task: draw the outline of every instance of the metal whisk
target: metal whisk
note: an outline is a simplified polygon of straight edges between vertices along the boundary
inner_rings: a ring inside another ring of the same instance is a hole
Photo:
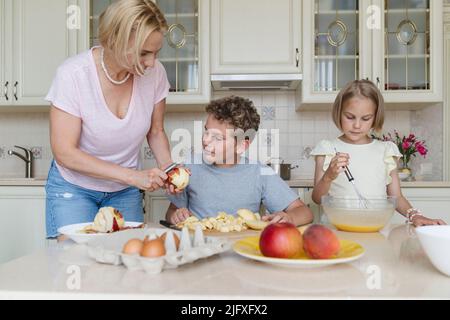
[[[369,202],[361,193],[357,187],[354,181],[355,180],[347,166],[344,167],[345,171],[344,170],[346,177],[347,175],[348,180],[352,185],[354,190],[357,195],[359,202],[360,209],[361,208],[368,209],[369,207]],[[335,147],[335,151],[337,155],[340,152],[338,152]]]

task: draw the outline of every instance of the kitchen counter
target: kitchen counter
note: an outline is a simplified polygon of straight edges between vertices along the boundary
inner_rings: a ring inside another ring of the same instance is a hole
[[[0,177],[0,186],[45,186],[46,182],[46,178],[42,177],[29,179],[25,178],[20,178]],[[401,182],[401,186],[405,188],[450,188],[450,181],[414,181],[410,182]],[[293,188],[313,188],[314,184],[313,180],[297,179],[286,181],[289,186]]]
[[[365,247],[366,253],[361,259],[352,263],[308,270],[273,266],[243,258],[232,251],[171,270],[164,270],[160,275],[148,275],[141,271],[129,272],[125,267],[97,264],[87,257],[85,247],[68,242],[47,249],[0,266],[0,298],[19,298],[28,297],[51,298],[102,298],[199,299],[237,299],[244,298],[255,299],[336,298],[392,298],[396,299],[411,298],[450,298],[450,278],[438,272],[429,262],[412,230],[404,225],[393,225],[381,233],[369,234],[337,233],[340,238],[357,241]],[[74,277],[80,275],[80,288],[71,290]]]
[[[405,188],[450,188],[450,181],[411,181],[405,182],[407,181],[401,181],[401,186]],[[294,179],[292,180],[286,181],[290,187],[295,188],[313,188],[314,184],[314,180]]]
[[[17,186],[21,187],[32,186],[45,186],[47,181],[46,178],[22,178],[4,177],[0,177],[0,186]]]

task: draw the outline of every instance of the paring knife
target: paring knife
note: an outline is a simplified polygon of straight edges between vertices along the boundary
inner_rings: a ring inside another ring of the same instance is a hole
[[[165,220],[160,220],[159,223],[164,226],[168,228],[173,229],[178,231],[182,230],[176,226]]]
[[[171,165],[164,170],[164,173],[168,174],[171,171],[180,165],[181,164],[176,163],[172,163]]]

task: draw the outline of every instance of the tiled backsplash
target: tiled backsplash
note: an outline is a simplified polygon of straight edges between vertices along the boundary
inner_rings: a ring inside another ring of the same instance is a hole
[[[295,169],[292,173],[293,178],[309,179],[313,177],[314,167],[314,159],[306,159],[304,150],[308,147],[314,147],[321,139],[332,139],[338,136],[339,132],[332,121],[330,112],[295,112],[295,98],[293,92],[278,92],[239,91],[233,93],[252,100],[260,113],[262,121],[260,129],[279,129],[280,135],[280,156],[287,162],[300,165],[299,169]],[[24,163],[20,159],[7,155],[7,151],[15,145],[25,146],[33,149],[34,153],[38,156],[35,162],[35,175],[39,177],[46,175],[52,157],[49,139],[48,113],[0,113],[0,176],[22,176],[24,171]],[[432,174],[424,177],[428,180],[442,180],[442,107],[438,105],[419,111],[387,111],[384,131],[391,131],[395,129],[404,134],[408,134],[412,131],[427,140],[430,151],[430,155],[424,160],[418,158],[414,160],[414,166],[419,171],[421,163],[423,168],[432,165]],[[165,127],[170,141],[172,132],[176,129],[181,128],[188,129],[192,134],[194,129],[194,121],[204,121],[206,117],[204,113],[167,113]],[[154,157],[148,147],[142,146],[142,157],[145,168],[154,166]],[[233,94],[232,92],[218,92],[215,98]]]

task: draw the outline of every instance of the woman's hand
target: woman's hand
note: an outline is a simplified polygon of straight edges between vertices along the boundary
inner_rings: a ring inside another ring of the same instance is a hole
[[[415,215],[412,220],[412,224],[416,227],[431,225],[446,225],[446,224],[443,220],[437,219],[431,219],[424,216],[423,216]]]
[[[333,157],[327,170],[324,174],[324,178],[326,178],[330,180],[331,181],[335,180],[339,175],[340,173],[344,172],[345,168],[343,168],[349,165],[349,155],[345,153],[336,153],[338,154],[334,157]]]
[[[163,171],[157,168],[152,169],[139,171],[135,171],[134,175],[129,179],[131,180],[130,185],[134,186],[142,190],[147,191],[153,192],[161,188],[163,188],[168,177]]]
[[[180,208],[171,213],[167,220],[168,220],[169,223],[176,225],[184,221],[191,216],[192,216],[192,213],[186,208]]]
[[[295,224],[292,217],[289,214],[285,212],[275,212],[275,213],[268,215],[263,216],[262,219],[264,221],[269,222],[269,224],[280,223],[290,223]]]

